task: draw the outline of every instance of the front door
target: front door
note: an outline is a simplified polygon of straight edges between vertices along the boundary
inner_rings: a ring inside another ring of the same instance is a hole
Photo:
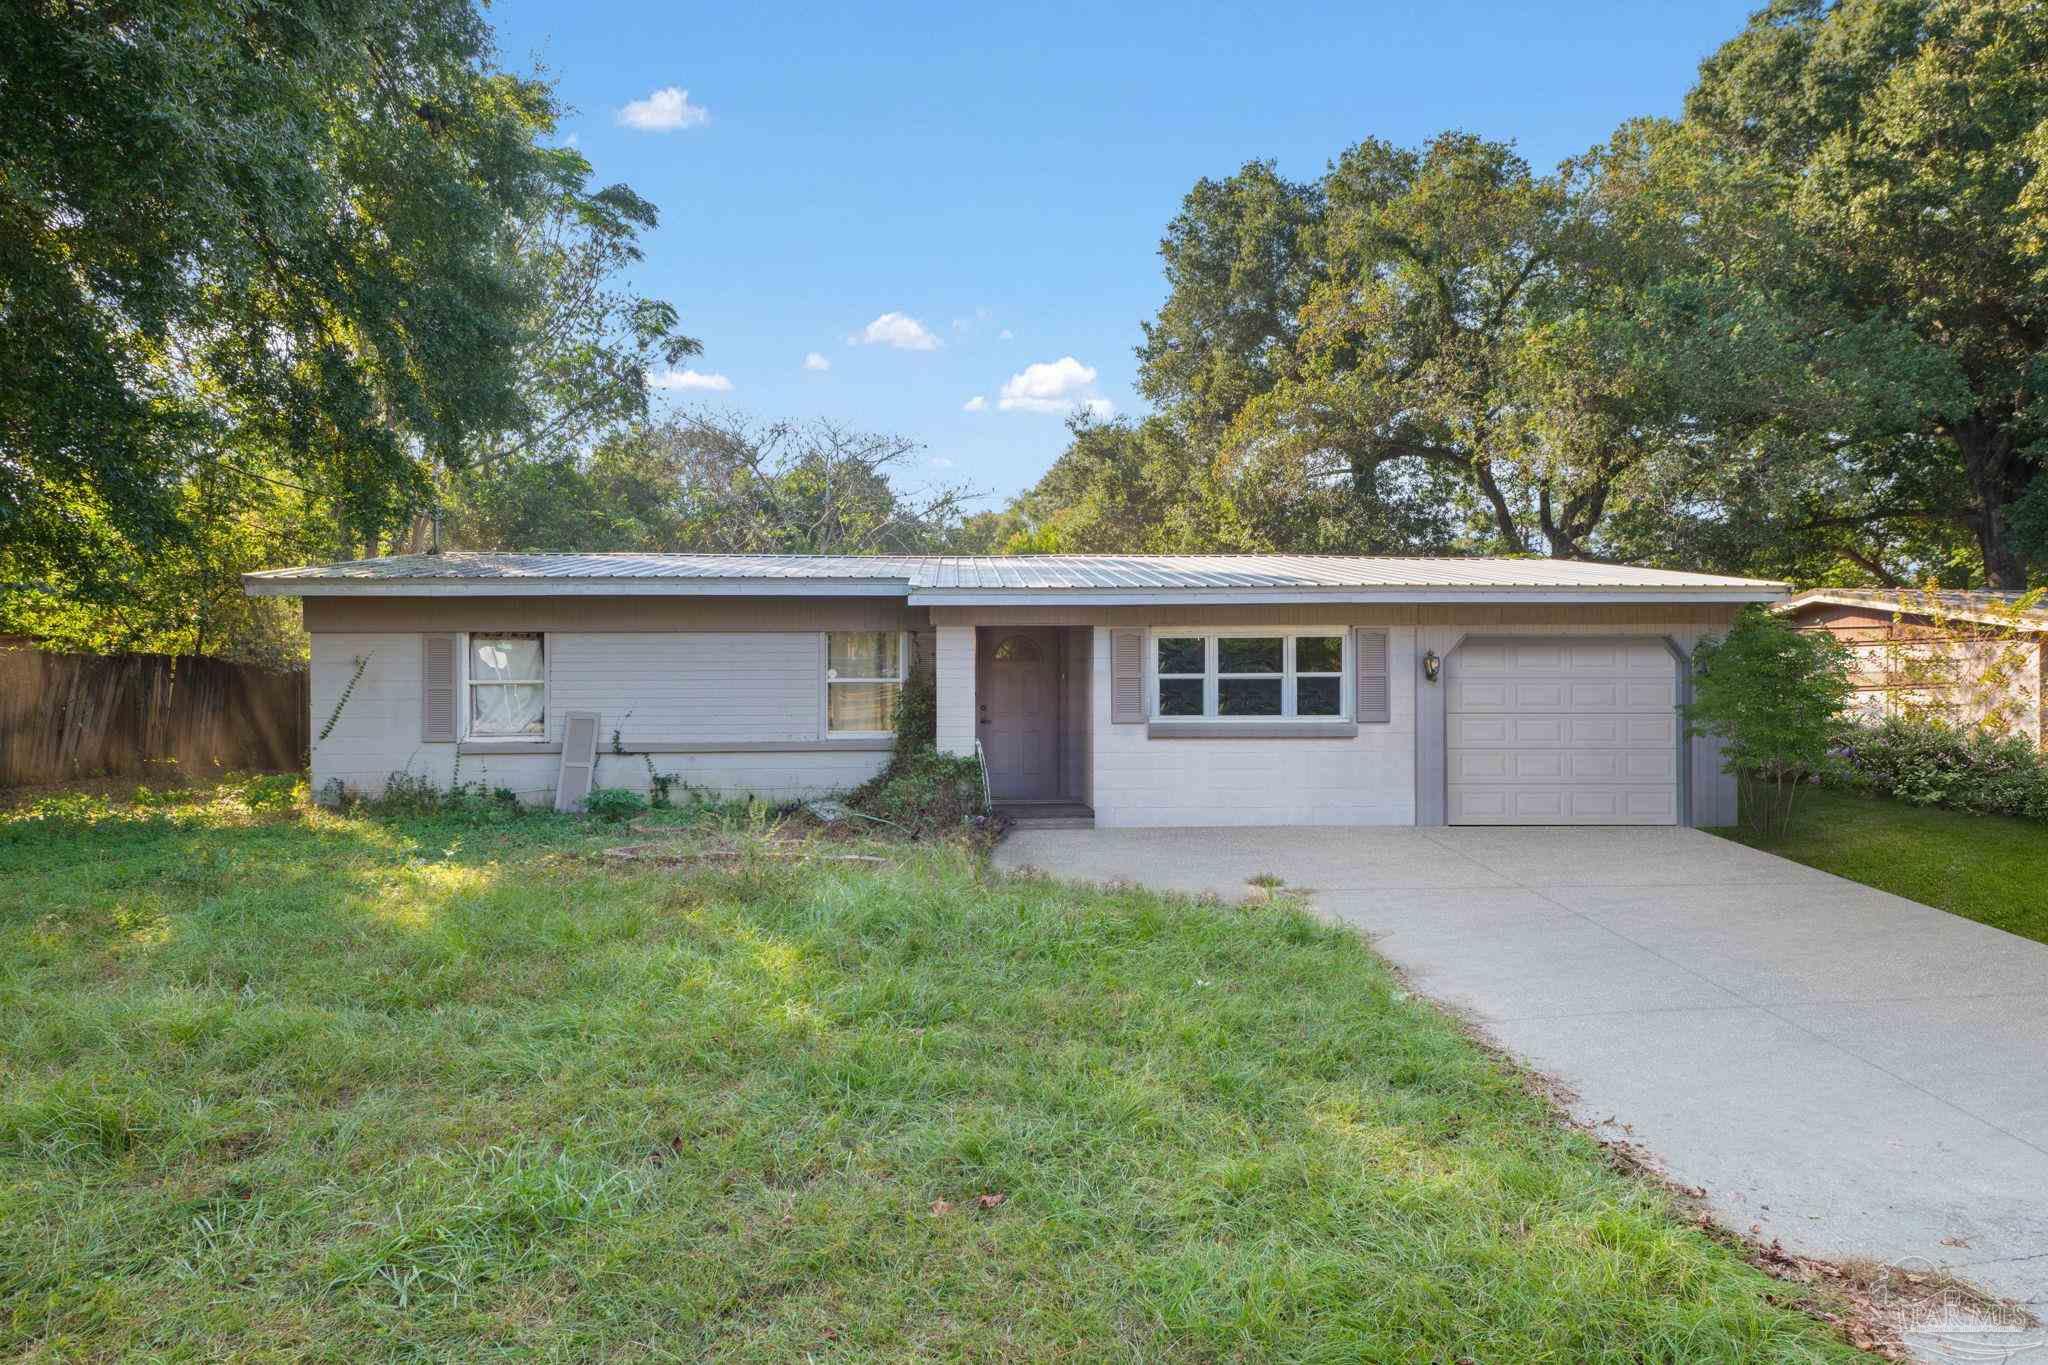
[[[978,666],[978,720],[993,799],[1013,801],[1052,800],[1058,796],[1058,636],[1048,630],[982,630]]]

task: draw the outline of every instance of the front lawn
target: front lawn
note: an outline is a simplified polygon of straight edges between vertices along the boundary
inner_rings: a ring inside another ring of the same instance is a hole
[[[1403,993],[1357,937],[1294,913],[991,878],[964,852],[883,853],[897,865],[748,856],[711,871],[606,864],[595,850],[639,837],[553,816],[375,819],[250,808],[230,790],[217,798],[134,807],[87,798],[0,813],[0,1353],[13,1357],[864,1359],[898,1358],[1203,1360],[1770,1361],[1855,1358],[1797,1300],[1605,1159],[1433,1010]]]
[[[1915,806],[1886,798],[1816,787],[1800,794],[1790,829],[1783,838],[1766,839],[1744,828],[1713,831],[1780,856],[2042,942],[2048,942],[2048,827],[2030,821]]]

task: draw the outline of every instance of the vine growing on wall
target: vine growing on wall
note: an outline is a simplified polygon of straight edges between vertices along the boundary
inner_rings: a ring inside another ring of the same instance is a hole
[[[349,681],[345,685],[328,719],[318,734],[316,742],[325,742],[336,727],[345,707],[364,674],[373,655],[373,651],[367,654],[353,658],[354,669]]]

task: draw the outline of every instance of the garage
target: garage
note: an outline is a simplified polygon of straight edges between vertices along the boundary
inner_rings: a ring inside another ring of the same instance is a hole
[[[1468,639],[1458,648],[1447,671],[1447,817],[1453,825],[1672,825],[1679,822],[1679,733],[1676,658],[1659,638],[1579,639]]]

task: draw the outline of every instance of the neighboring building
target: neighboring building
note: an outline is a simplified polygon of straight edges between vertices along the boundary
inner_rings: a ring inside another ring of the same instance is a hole
[[[1678,715],[1694,641],[1724,628],[1742,604],[1782,599],[1782,583],[1566,561],[1275,556],[878,557],[452,554],[378,559],[247,575],[249,593],[303,597],[312,646],[312,784],[376,792],[393,771],[505,787],[539,801],[555,788],[565,711],[598,712],[598,785],[645,786],[649,764],[696,787],[784,798],[848,789],[886,762],[892,699],[913,667],[934,668],[941,748],[985,755],[995,799],[1027,811],[1060,810],[1107,825],[1728,824],[1736,795],[1712,741],[1686,739]]]
[[[1869,717],[1911,713],[1934,715],[1957,724],[2000,729],[2042,746],[2048,738],[2048,606],[2018,610],[2019,593],[1829,588],[1804,592],[1772,607],[1800,629],[1830,632],[1850,650],[1857,694],[1854,706]]]

